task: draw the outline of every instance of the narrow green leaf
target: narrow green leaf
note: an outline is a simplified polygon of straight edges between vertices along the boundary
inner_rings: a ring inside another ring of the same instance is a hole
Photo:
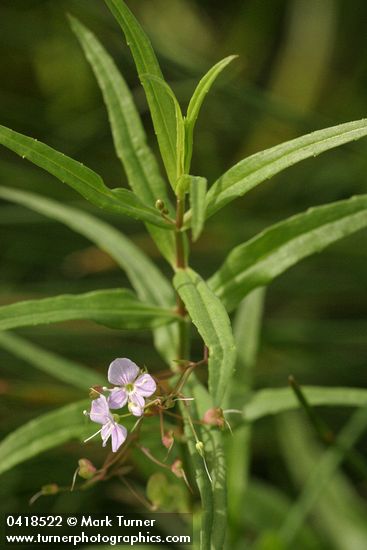
[[[180,105],[171,87],[161,78],[151,74],[141,75],[142,81],[147,80],[155,82],[163,88],[168,97],[170,97],[174,105],[176,122],[176,174],[175,181],[171,183],[174,190],[177,188],[177,181],[184,173],[185,145],[185,124]]]
[[[209,217],[232,200],[243,195],[257,185],[270,178],[284,169],[312,156],[316,156],[323,152],[349,142],[357,140],[367,135],[367,119],[362,119],[313,132],[303,136],[255,154],[241,161],[231,168],[215,182],[208,192],[206,206],[206,216]]]
[[[202,105],[206,95],[217,78],[224,68],[233,60],[238,56],[235,55],[231,55],[218,62],[205,74],[199,82],[190,101],[185,121],[186,131],[186,145],[185,172],[188,173],[190,168],[193,146],[193,135],[196,122]]]
[[[147,143],[146,135],[129,89],[113,60],[97,39],[94,34],[75,18],[70,16],[71,26],[80,43],[89,62],[101,89],[108,112],[115,146],[116,152],[124,167],[128,178],[129,184],[138,197],[142,199],[145,203],[154,206],[157,199],[166,200],[166,192],[164,182],[162,178],[155,158]]]
[[[126,273],[140,299],[162,306],[174,304],[174,297],[171,285],[150,260],[134,243],[109,224],[79,209],[69,206],[60,204],[53,200],[26,191],[8,188],[0,186],[0,198],[20,204],[50,218],[63,223],[71,229],[84,236],[109,254]]]
[[[296,409],[300,407],[300,403],[296,398],[293,391],[289,388],[276,388],[274,389],[265,389],[257,391],[246,404],[243,409],[243,416],[246,421],[251,422],[269,415],[275,415],[285,411]],[[344,387],[331,387],[301,386],[304,393],[311,406],[322,406],[361,407],[367,405],[367,389]]]
[[[78,295],[62,295],[55,297],[24,301],[0,307],[0,330],[6,330],[18,327],[52,323],[73,320],[91,320],[97,323],[116,329],[148,329],[172,322],[177,320],[177,315],[168,310],[140,302],[131,291],[124,289],[114,289],[112,290],[100,290]]]
[[[146,206],[131,191],[122,188],[110,189],[105,185],[102,179],[97,173],[71,158],[32,138],[28,137],[0,125],[0,143],[14,152],[45,170],[73,188],[94,205],[109,211],[116,212],[169,229],[170,227],[162,218],[155,208]]]
[[[164,181],[160,174],[158,165],[154,156],[147,143],[147,138],[132,96],[126,83],[113,60],[92,32],[83,25],[74,17],[70,17],[71,25],[82,47],[100,86],[108,112],[116,152],[125,170],[130,186],[134,192],[145,204],[153,207],[157,199],[163,200],[170,213],[173,213]],[[172,264],[174,263],[174,236],[169,232],[148,224],[147,228],[165,258]]]
[[[174,278],[174,286],[181,297],[194,324],[209,350],[209,391],[216,406],[220,406],[223,400],[233,372],[236,355],[235,350],[234,340],[228,316],[222,304],[198,274],[190,269],[185,270],[178,270]]]
[[[175,107],[171,98],[166,92],[160,84],[150,79],[142,78],[147,74],[153,75],[163,80],[163,76],[156,57],[149,39],[134,16],[128,8],[123,0],[104,0],[124,32],[127,43],[131,50],[137,69],[140,78],[145,91],[150,110],[162,157],[171,185],[174,185],[176,178],[177,157],[176,152],[176,120]]]
[[[334,242],[367,226],[367,195],[360,195],[349,199],[313,208],[274,225],[249,241],[233,249],[220,268],[209,281],[210,286],[230,312],[253,288],[269,284],[273,279],[304,258],[314,253],[319,252]]]
[[[205,199],[207,187],[207,180],[202,177],[191,177],[190,194],[190,201],[192,213],[192,221],[191,221],[193,241],[196,241],[199,237],[201,233],[204,226],[205,218]]]
[[[14,334],[6,332],[0,332],[0,346],[4,349],[42,371],[72,386],[83,390],[96,384],[105,385],[107,380],[98,372],[88,368],[85,366],[65,358],[59,355],[44,349]]]
[[[11,468],[45,451],[55,447],[73,439],[82,440],[86,438],[93,432],[93,428],[82,414],[83,410],[89,407],[90,400],[83,400],[45,414],[25,424],[10,434],[0,444],[0,475]]]

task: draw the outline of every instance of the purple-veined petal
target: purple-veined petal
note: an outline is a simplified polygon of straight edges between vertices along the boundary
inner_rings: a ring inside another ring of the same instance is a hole
[[[135,382],[134,385],[135,390],[142,396],[145,397],[151,396],[156,390],[156,384],[154,380],[151,375],[150,375],[146,373],[138,377]]]
[[[110,414],[108,404],[105,396],[101,395],[100,397],[92,401],[91,408],[89,415],[92,421],[101,424],[105,424],[108,420],[110,418]]]
[[[116,358],[110,365],[108,371],[108,379],[111,384],[118,385],[123,385],[133,383],[137,376],[139,372],[139,368],[134,362],[127,358]]]
[[[118,409],[123,407],[126,403],[128,399],[128,395],[126,391],[122,388],[116,388],[112,389],[108,398],[108,405],[110,409]]]
[[[115,453],[124,442],[127,436],[127,429],[123,426],[119,424],[115,423],[114,423],[111,435],[112,451]]]
[[[106,446],[106,444],[109,438],[110,437],[114,427],[114,423],[113,421],[109,419],[103,427],[101,431],[101,435],[103,442],[103,446]]]
[[[136,392],[135,390],[131,392],[130,392],[128,397],[129,401],[130,402],[143,408],[145,404],[145,401],[142,395],[139,394],[137,390]]]
[[[131,413],[135,416],[139,417],[142,416],[144,412],[144,408],[142,407],[138,404],[131,401],[130,401],[128,405],[128,408]]]

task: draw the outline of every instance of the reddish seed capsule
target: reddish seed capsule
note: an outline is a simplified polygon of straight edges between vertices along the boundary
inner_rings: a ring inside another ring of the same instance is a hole
[[[223,428],[225,424],[225,420],[223,415],[223,411],[221,408],[217,407],[218,408],[213,408],[206,411],[203,418],[203,422],[209,425],[218,427]]]
[[[174,443],[174,435],[172,430],[168,430],[170,431],[165,432],[162,438],[162,442],[164,446],[168,449],[171,449]]]
[[[180,478],[184,477],[184,473],[182,461],[180,459],[176,459],[171,466],[171,470],[174,475],[179,478]]]

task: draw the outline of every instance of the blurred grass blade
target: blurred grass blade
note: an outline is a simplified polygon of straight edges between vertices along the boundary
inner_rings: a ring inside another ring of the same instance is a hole
[[[269,284],[273,279],[304,258],[314,253],[319,252],[334,242],[367,226],[367,195],[360,195],[349,199],[317,207],[312,208],[305,212],[287,219],[270,227],[249,241],[233,249],[220,268],[212,277],[209,282],[210,286],[229,311],[233,309],[252,289]]]
[[[96,384],[105,385],[107,380],[98,372],[88,368],[85,366],[65,358],[59,355],[44,349],[14,334],[6,332],[0,332],[0,347],[4,349],[40,370],[50,375],[59,380],[84,391],[88,388]]]
[[[18,327],[29,326],[74,320],[90,320],[108,327],[118,329],[149,329],[178,320],[176,315],[168,310],[140,302],[131,291],[123,289],[115,289],[111,290],[100,290],[77,295],[64,295],[36,300],[28,300],[0,307],[0,330],[6,330]]]
[[[265,293],[265,289],[259,288],[250,293],[240,304],[234,322],[234,334],[237,353],[236,369],[231,381],[227,396],[225,408],[241,409],[251,387],[252,372],[256,363],[260,337],[260,331]],[[237,540],[243,528],[243,511],[252,501],[246,502],[246,492],[248,483],[250,459],[251,425],[236,426],[235,436],[227,439],[226,444],[227,467],[228,511],[231,541]],[[228,420],[231,424],[233,416]]]
[[[203,229],[205,220],[205,199],[207,187],[207,181],[205,177],[191,177],[190,192],[190,201],[192,213],[192,219],[191,223],[192,231],[193,241],[196,241],[199,237]]]
[[[231,55],[218,62],[205,74],[199,82],[189,103],[185,121],[186,133],[186,144],[185,167],[185,173],[189,173],[190,169],[193,147],[193,137],[195,125],[202,105],[206,95],[217,78],[224,68],[233,60],[238,56],[235,55]]]
[[[149,39],[134,16],[128,8],[123,0],[104,0],[124,32],[127,43],[130,48],[143,86],[145,91],[160,149],[162,157],[171,185],[175,184],[177,163],[176,152],[176,121],[175,108],[172,99],[166,92],[161,85],[153,80],[143,78],[144,75],[150,74],[164,80],[161,70]]]
[[[32,138],[28,137],[0,125],[0,143],[14,152],[45,170],[74,189],[97,207],[122,214],[169,229],[169,225],[165,222],[155,208],[146,206],[130,190],[119,188],[112,190],[105,185],[102,179],[97,173],[80,163],[42,143]]]
[[[279,532],[282,539],[287,545],[287,547],[291,547],[295,537],[313,509],[320,513],[319,504],[321,499],[329,494],[329,509],[335,507],[335,496],[338,503],[339,501],[338,495],[334,495],[334,499],[330,498],[333,483],[333,479],[347,452],[352,449],[367,428],[367,406],[356,410],[337,436],[336,445],[325,451],[318,461],[313,463],[306,475],[307,479],[300,496],[289,512]],[[364,550],[366,541],[367,533],[364,513],[364,521],[357,517],[358,511],[346,507],[345,512],[338,515],[338,509],[333,511],[333,530],[340,530],[338,543],[334,540],[335,547],[342,549],[347,548],[352,548],[356,550]],[[281,425],[284,430],[283,436],[287,436],[283,444],[289,448],[291,444],[293,451],[292,460],[298,469],[304,465],[304,453],[309,453],[308,445],[302,445],[302,441],[298,441],[298,449],[294,443],[300,431],[297,427],[300,423],[288,422],[290,429],[286,429],[287,423],[286,419]],[[336,516],[340,516],[340,521],[344,524],[342,529],[338,529],[338,522]],[[300,453],[300,443],[303,449]],[[330,522],[330,513],[327,518]]]
[[[0,444],[0,475],[11,468],[41,453],[73,439],[83,440],[93,432],[93,428],[82,414],[83,410],[89,407],[91,400],[83,400],[45,414],[25,424],[8,435]]]
[[[193,322],[209,350],[208,370],[209,374],[209,391],[215,406],[221,406],[233,372],[236,355],[234,341],[229,318],[222,304],[198,274],[189,268],[185,270],[178,270],[174,277],[174,286],[182,299]]]
[[[73,207],[61,204],[53,200],[26,191],[8,188],[0,186],[0,198],[17,203],[64,224],[71,229],[84,236],[109,254],[126,273],[139,298],[157,305],[166,306],[174,302],[173,290],[167,280],[144,253],[119,231],[107,223],[83,211]]]
[[[241,505],[242,517],[242,529],[247,527],[249,532],[264,533],[264,525],[266,529],[276,533],[292,505],[291,500],[288,495],[282,492],[276,487],[256,478],[252,478],[249,482],[246,492],[245,499],[252,505],[245,506]],[[304,550],[326,550],[323,541],[318,539],[313,529],[306,524],[300,530],[294,542],[294,548],[298,548]],[[269,550],[279,550],[278,546],[274,547],[270,546]],[[250,550],[254,550],[253,545]]]
[[[113,60],[92,32],[79,22],[76,18],[69,16],[72,28],[78,39],[90,64],[101,89],[108,112],[116,152],[125,170],[129,184],[134,192],[144,203],[153,207],[158,198],[162,200],[172,215],[173,210],[168,197],[165,183],[160,174],[157,162],[147,143],[146,135],[138,112],[135,106],[131,92]],[[148,229],[161,252],[170,263],[174,263],[174,238],[172,234],[161,230],[148,224]]]
[[[257,391],[244,406],[243,411],[244,420],[251,422],[269,415],[274,415],[286,411],[299,408],[300,404],[293,392],[290,388],[276,388],[272,389],[265,389]],[[332,387],[302,386],[302,390],[311,406],[323,406],[360,407],[367,404],[367,389],[344,387]]]
[[[206,204],[206,216],[209,217],[232,200],[247,193],[249,190],[283,170],[307,158],[318,155],[323,152],[341,145],[361,138],[367,135],[367,118],[357,121],[349,122],[314,132],[255,154],[241,161],[231,168],[215,182],[208,192]]]

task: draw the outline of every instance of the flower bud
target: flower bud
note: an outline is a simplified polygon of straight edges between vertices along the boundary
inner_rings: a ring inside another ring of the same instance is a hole
[[[184,477],[184,473],[182,461],[180,459],[176,459],[171,466],[171,470],[174,475],[179,478],[180,478]]]
[[[95,385],[90,388],[89,397],[93,400],[99,398],[103,392],[103,387],[99,385]]]
[[[86,479],[91,479],[94,475],[96,471],[96,467],[93,465],[91,461],[85,458],[81,458],[78,462],[79,466],[78,474],[81,478]]]
[[[200,455],[203,459],[205,455],[204,449],[204,445],[202,441],[198,441],[195,446],[197,451]]]
[[[42,486],[41,490],[41,494],[44,495],[53,495],[58,493],[59,491],[59,487],[57,484],[53,483],[51,484],[49,484]]]
[[[167,449],[171,449],[174,443],[174,434],[172,430],[169,430],[164,433],[162,437],[162,443]]]
[[[159,211],[163,211],[165,209],[165,205],[163,201],[160,199],[158,199],[155,204],[155,206]]]
[[[217,407],[216,408],[212,408],[206,411],[203,418],[203,422],[206,424],[223,428],[225,424],[225,420],[223,415],[223,411],[221,408]]]

